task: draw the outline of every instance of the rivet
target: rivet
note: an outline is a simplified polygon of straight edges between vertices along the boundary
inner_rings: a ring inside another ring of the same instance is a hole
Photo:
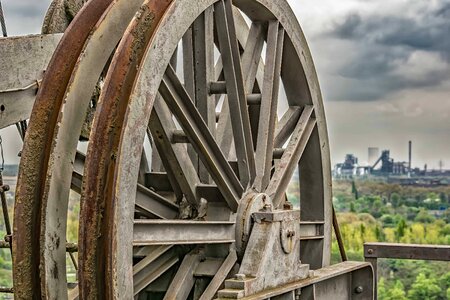
[[[364,290],[362,286],[358,286],[355,288],[355,292],[358,294],[361,294],[363,291]]]

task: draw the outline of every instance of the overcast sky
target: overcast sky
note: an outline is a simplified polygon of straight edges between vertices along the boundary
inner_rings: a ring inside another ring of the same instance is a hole
[[[392,156],[398,160],[407,160],[407,140],[413,140],[413,165],[423,167],[425,162],[430,167],[437,167],[440,159],[444,160],[446,168],[450,168],[450,0],[289,0],[308,40],[313,55],[322,89],[328,121],[332,159],[334,163],[341,161],[346,153],[355,153],[362,162],[367,161],[367,147],[372,146],[391,150]],[[49,4],[50,0],[2,0],[9,35],[20,35],[30,33],[39,33],[44,14]],[[12,148],[11,133],[3,136],[8,160],[12,161],[19,147],[19,142]]]

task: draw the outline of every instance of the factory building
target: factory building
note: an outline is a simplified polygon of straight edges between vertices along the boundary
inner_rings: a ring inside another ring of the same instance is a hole
[[[410,140],[408,146],[408,162],[403,162],[395,161],[390,155],[390,150],[383,150],[380,155],[379,147],[368,147],[368,166],[362,166],[358,164],[358,158],[352,154],[347,154],[343,163],[337,163],[333,171],[334,176],[342,178],[353,176],[372,175],[376,176],[405,175],[411,176],[412,170],[411,166],[412,154],[412,143]]]

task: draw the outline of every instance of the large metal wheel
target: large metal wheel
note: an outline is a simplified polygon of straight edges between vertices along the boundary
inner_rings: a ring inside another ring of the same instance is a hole
[[[309,268],[316,269],[329,264],[331,231],[330,166],[326,126],[319,86],[307,44],[294,15],[285,1],[249,0],[191,1],[187,0],[157,1],[147,0],[128,27],[117,49],[106,77],[90,138],[83,180],[82,203],[80,218],[80,298],[113,299],[130,299],[134,296],[171,299],[211,299],[229,276],[236,275],[243,282],[243,275],[250,276],[252,284],[222,291],[222,295],[240,297],[307,277]],[[286,190],[298,165],[300,180],[300,217],[291,212],[292,221],[272,226],[268,235],[263,237],[263,225],[252,224],[251,214],[279,209],[285,214],[292,208],[286,200]],[[244,13],[251,26],[241,50],[237,38],[240,33],[234,17],[236,13]],[[145,136],[152,140],[152,164],[148,166],[143,158]],[[216,97],[212,94],[225,94],[219,102],[219,122],[216,123]],[[264,63],[260,83],[255,83],[262,54]],[[144,180],[139,175],[147,166],[151,169]],[[281,81],[283,85],[282,97],[278,97]],[[214,53],[219,58],[216,67]]]
[[[16,196],[14,231],[14,285],[17,299],[64,299],[68,297],[66,278],[66,228],[69,193],[71,188],[81,193],[80,248],[80,298],[133,298],[212,298],[225,279],[237,273],[258,277],[262,270],[276,280],[255,280],[250,289],[221,292],[247,295],[307,276],[308,263],[313,270],[329,264],[331,231],[329,155],[325,120],[315,70],[303,35],[287,2],[254,0],[228,1],[146,0],[124,1],[92,0],[84,7],[64,36],[51,61],[37,96],[23,150]],[[290,212],[292,219],[274,230],[289,233],[289,238],[280,237],[275,251],[281,251],[278,265],[272,268],[267,263],[273,253],[254,251],[254,236],[260,226],[253,226],[252,215],[261,210],[268,212],[276,208]],[[89,145],[85,175],[83,171],[85,157],[77,152],[78,139],[93,91],[113,52],[114,56],[106,78]],[[299,175],[301,216],[286,199],[286,190],[298,165]],[[69,298],[78,298],[76,289],[69,294]],[[286,276],[272,276],[281,270]]]

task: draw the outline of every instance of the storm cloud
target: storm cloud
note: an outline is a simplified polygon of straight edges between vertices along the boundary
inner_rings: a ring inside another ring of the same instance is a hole
[[[345,17],[332,21],[332,28],[322,33],[321,37],[330,44],[340,40],[347,46],[334,50],[341,58],[331,75],[335,77],[332,83],[327,77],[324,84],[329,90],[330,100],[372,101],[383,99],[387,95],[407,89],[430,88],[437,87],[450,80],[450,2],[441,2],[436,5],[425,6],[423,1],[403,2],[405,13],[401,13],[401,8],[397,7],[398,13],[389,15],[380,11],[372,12],[355,11],[348,13]],[[352,54],[348,56],[348,48],[353,48]],[[411,14],[407,11],[416,11]]]

